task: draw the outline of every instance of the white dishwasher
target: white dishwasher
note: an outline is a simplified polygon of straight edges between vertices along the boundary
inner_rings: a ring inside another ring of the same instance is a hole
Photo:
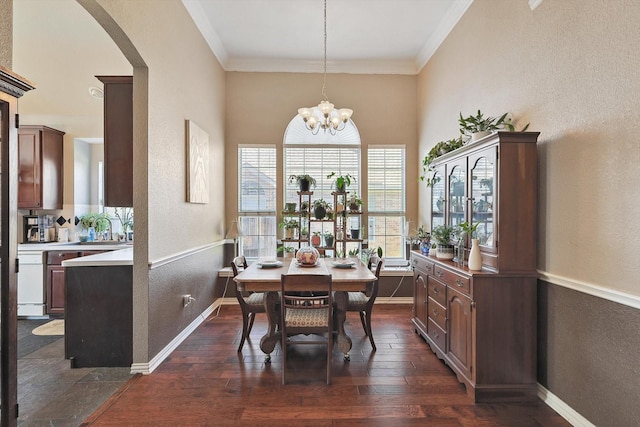
[[[18,300],[17,313],[18,316],[45,316],[45,302],[43,254],[43,250],[18,250],[19,267],[19,271],[17,275],[18,283],[17,296]]]

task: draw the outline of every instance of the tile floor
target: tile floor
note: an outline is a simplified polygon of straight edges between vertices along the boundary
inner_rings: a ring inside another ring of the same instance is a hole
[[[60,336],[37,336],[30,333],[33,329],[50,320],[18,320],[18,398],[19,410],[18,427],[38,427],[45,426],[68,427],[78,426],[131,377],[129,368],[83,368],[71,369],[69,361],[64,359],[64,338]]]

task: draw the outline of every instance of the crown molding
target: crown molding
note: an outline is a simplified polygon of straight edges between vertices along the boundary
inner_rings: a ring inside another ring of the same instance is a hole
[[[454,5],[449,11],[420,51],[417,58],[417,67],[420,71],[426,64],[446,38],[473,2],[473,0],[457,0]]]
[[[311,61],[287,59],[256,59],[230,59],[225,66],[225,71],[258,72],[284,72],[307,73],[322,73],[323,67],[323,61]],[[344,73],[351,74],[400,74],[415,75],[418,71],[415,61],[411,60],[353,60],[351,61],[328,61],[327,66],[328,74]]]
[[[182,0],[183,4],[207,43],[214,54],[224,69],[226,69],[226,63],[228,62],[229,58],[228,54],[217,33],[208,20],[205,12],[198,1],[192,0]]]

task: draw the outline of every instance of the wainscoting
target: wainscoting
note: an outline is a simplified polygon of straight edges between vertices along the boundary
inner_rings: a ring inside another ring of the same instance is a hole
[[[636,401],[640,393],[640,351],[640,311],[636,308],[539,279],[538,294],[538,383],[594,426],[640,426],[640,411]],[[546,402],[563,415],[563,409],[553,404],[553,400]],[[587,424],[574,418],[574,424],[583,425]],[[565,418],[572,419],[571,414],[566,414]]]

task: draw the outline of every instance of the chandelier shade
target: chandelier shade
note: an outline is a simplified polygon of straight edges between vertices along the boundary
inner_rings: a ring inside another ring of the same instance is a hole
[[[326,0],[324,0],[324,60],[323,79],[322,94],[324,98],[316,107],[305,107],[298,109],[298,113],[302,118],[308,130],[316,134],[322,129],[325,134],[328,130],[333,136],[337,132],[344,130],[353,113],[353,110],[346,108],[335,109],[333,104],[329,101],[326,92],[327,56],[327,28]]]

